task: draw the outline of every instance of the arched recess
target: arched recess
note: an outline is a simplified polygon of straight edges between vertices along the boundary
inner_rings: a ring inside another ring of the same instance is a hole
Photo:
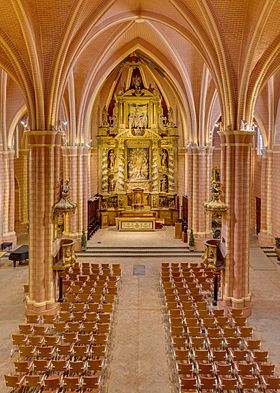
[[[85,131],[84,142],[89,140],[87,133],[91,125],[91,113],[94,101],[100,89],[107,77],[115,68],[119,64],[132,52],[138,50],[143,51],[146,55],[151,57],[169,74],[169,70],[155,54],[157,51],[142,45],[138,42],[129,44],[124,48],[122,48],[122,54],[117,58],[114,56],[111,57],[116,60],[112,63],[106,65],[105,71],[103,65],[102,74],[100,69],[96,69],[95,73],[92,73],[90,78],[84,91],[83,99],[81,105],[81,110],[79,116],[78,129]],[[192,120],[195,116],[194,108],[191,109],[189,103],[185,97],[185,92],[183,92],[181,87],[177,81],[172,79],[168,79],[170,85],[177,99],[182,121],[182,127],[185,133],[184,138],[185,146],[190,139],[190,137],[187,133],[192,129]],[[158,84],[160,85],[160,81],[156,79]]]

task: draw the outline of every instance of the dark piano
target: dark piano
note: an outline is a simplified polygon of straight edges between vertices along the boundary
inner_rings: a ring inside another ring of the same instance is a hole
[[[14,264],[14,268],[16,267],[16,263],[17,261],[19,262],[27,260],[29,258],[28,249],[28,245],[22,245],[22,246],[15,250],[11,252],[9,256],[9,260],[12,260]]]

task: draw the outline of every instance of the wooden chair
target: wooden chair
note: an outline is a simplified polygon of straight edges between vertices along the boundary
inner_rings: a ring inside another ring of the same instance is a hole
[[[19,327],[19,333],[22,334],[29,335],[33,334],[33,325],[31,324],[20,324]]]
[[[45,315],[43,315],[42,319],[42,323],[47,325],[51,325],[55,323],[57,316],[58,315],[47,314]]]
[[[239,376],[240,383],[240,387],[244,393],[245,392],[248,390],[250,392],[254,391],[259,392],[260,390],[259,379],[255,376]]]
[[[64,344],[58,344],[57,347],[57,351],[60,358],[69,358],[73,353],[73,345],[68,343]]]
[[[56,360],[52,360],[51,365],[51,369],[53,374],[55,375],[59,374],[63,374],[67,372],[69,369],[69,361],[64,359],[54,359]]]
[[[70,361],[69,364],[69,375],[81,375],[85,372],[86,368],[86,364],[84,361],[80,360],[76,360],[74,361]]]
[[[75,359],[85,359],[89,356],[90,352],[90,346],[88,345],[74,345],[72,349],[72,352]]]
[[[238,337],[226,337],[226,341],[225,339],[226,345],[227,347],[233,349],[242,349],[242,340]]]
[[[14,389],[16,391],[20,391],[20,389],[24,386],[25,376],[21,374],[14,374],[12,375],[4,375],[6,386],[6,387]]]
[[[249,338],[253,336],[253,328],[248,326],[240,326],[238,330],[239,330],[239,333],[240,337],[247,338]]]
[[[30,324],[36,324],[40,322],[41,320],[40,316],[36,314],[26,314],[26,322]]]
[[[21,360],[19,361],[15,361],[14,363],[16,374],[24,374],[22,375],[29,373],[33,368],[33,362],[31,361],[25,360]]]
[[[189,350],[185,349],[175,349],[175,358],[177,362],[184,363],[188,362],[189,358]]]
[[[63,341],[63,343],[76,343],[77,341],[77,332],[75,331],[66,331],[68,332],[64,332],[62,337]]]
[[[220,375],[218,377],[218,383],[220,392],[239,392],[239,385],[238,380],[236,377]]]
[[[180,377],[180,392],[182,393],[189,392],[196,393],[198,388],[198,382],[196,378],[197,377],[192,377],[186,378],[182,377],[181,379]]]
[[[97,374],[101,372],[103,365],[103,359],[101,358],[97,359],[88,359],[87,362],[87,371],[86,369],[87,374]]]
[[[104,358],[106,355],[106,347],[105,345],[101,345],[99,346],[92,346],[91,350],[91,354],[92,358]]]
[[[44,340],[44,336],[32,335],[30,335],[29,338],[29,344],[35,346],[39,346],[43,344]]]
[[[260,363],[258,364],[256,364],[257,374],[258,372],[259,376],[273,376],[275,372],[275,366],[274,364]]]
[[[248,350],[254,350],[252,351],[259,350],[260,350],[261,346],[261,340],[255,339],[256,340],[250,339],[246,339],[248,340],[243,340],[245,341],[245,345]]]
[[[267,363],[268,359],[268,351],[251,351],[252,362],[253,361],[257,363]]]
[[[61,376],[57,375],[50,375],[46,377],[43,383],[43,389],[41,393],[57,393],[60,389],[62,384],[61,380]]]
[[[46,346],[54,346],[58,344],[60,340],[60,336],[54,335],[46,335],[48,336],[44,336],[44,342]]]
[[[44,374],[27,374],[29,375],[25,375],[25,387],[36,391],[37,390],[41,389],[44,379]]]
[[[200,392],[204,392],[204,391],[208,392],[212,391],[216,392],[217,390],[217,381],[216,377],[212,376],[199,376],[198,379],[199,379],[200,391]]]
[[[196,372],[195,371],[194,364],[192,363],[190,363],[176,362],[176,367],[177,373],[178,373],[180,378],[183,378],[194,377]]]
[[[208,344],[210,349],[216,349],[214,350],[220,349],[224,349],[225,347],[225,342],[223,338],[221,337],[209,337],[208,340]]]
[[[12,344],[18,348],[19,346],[23,346],[27,344],[28,342],[28,336],[25,334],[20,333],[18,334],[12,334]]]
[[[206,342],[205,338],[201,336],[197,337],[192,336],[189,340],[189,346],[196,349],[206,349]]]
[[[63,386],[66,392],[74,391],[75,392],[79,390],[81,386],[81,378],[78,376],[64,376],[63,381]]]
[[[263,376],[262,379],[262,384],[265,392],[269,392],[270,391],[275,392],[280,390],[280,377],[278,376]]]
[[[37,352],[39,360],[40,359],[53,359],[56,355],[56,347],[50,346],[41,346],[37,348]]]
[[[77,336],[77,343],[82,344],[88,344],[86,345],[92,344],[94,340],[93,335],[92,333],[79,333]]]
[[[85,392],[90,392],[95,393],[99,391],[100,380],[100,376],[94,375],[84,375],[82,378],[82,391]]]
[[[215,362],[225,362],[229,361],[228,352],[225,350],[218,350],[214,349],[215,350],[211,351],[212,353],[212,357]]]
[[[254,374],[255,374],[255,368],[253,363],[240,363],[236,362],[235,361],[234,366],[237,372],[240,376],[250,376]]]
[[[219,362],[215,362],[215,366],[217,375],[220,376],[232,376],[234,373],[232,367],[233,366],[229,363]]]
[[[233,361],[237,362],[241,362],[249,360],[248,359],[248,355],[247,351],[243,350],[229,350],[229,352]]]
[[[35,324],[37,325],[33,325],[33,334],[35,335],[39,335],[43,336],[48,334],[50,330],[49,326],[47,326],[40,324]]]
[[[34,359],[33,364],[34,372],[37,374],[43,373],[43,374],[48,372],[49,370],[51,365],[51,361],[46,359]]]
[[[201,362],[197,362],[196,364],[196,368],[200,376],[214,376],[215,374],[215,367],[213,362],[209,363],[211,362],[205,363]]]
[[[36,352],[36,346],[30,345],[26,345],[24,346],[19,346],[18,348],[19,350],[19,354],[21,358],[27,360],[27,359],[31,359],[35,356]]]
[[[94,335],[93,336],[93,346],[107,345],[108,341],[108,335],[106,334],[96,334]]]

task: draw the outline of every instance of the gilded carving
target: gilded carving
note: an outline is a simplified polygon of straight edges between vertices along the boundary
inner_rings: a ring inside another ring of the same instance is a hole
[[[157,87],[147,86],[141,76],[143,71],[134,63],[130,72],[126,74],[126,80],[121,80],[112,101],[103,108],[98,137],[100,166],[99,171],[99,190],[103,196],[101,209],[109,214],[109,221],[113,223],[115,218],[119,215],[118,211],[124,211],[143,210],[148,211],[154,209],[153,213],[161,217],[160,210],[168,222],[173,223],[178,215],[173,213],[169,215],[168,209],[178,209],[176,199],[177,169],[176,165],[177,153],[177,129],[174,122],[173,108],[163,105],[163,99]],[[141,202],[137,200],[138,196],[134,189],[141,190]]]

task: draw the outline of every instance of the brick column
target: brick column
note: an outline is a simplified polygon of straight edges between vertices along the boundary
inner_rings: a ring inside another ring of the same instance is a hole
[[[52,131],[28,131],[26,134],[29,147],[29,243],[29,293],[27,299],[27,307],[28,311],[39,313],[48,312],[56,308],[54,293],[54,277],[52,268],[53,260],[53,207],[55,202],[54,197],[57,187],[55,183],[55,173],[59,172],[58,161],[56,155],[56,151],[61,144],[61,133]]]
[[[272,168],[273,152],[266,149],[262,155],[261,178],[261,229],[258,235],[260,246],[274,246],[274,238],[272,234]]]
[[[227,213],[223,216],[222,227],[222,236],[225,240],[226,259],[223,286],[223,302],[227,307],[244,309],[245,312],[250,313],[250,306],[251,296],[249,288],[249,251],[250,247],[249,242],[250,220],[250,191],[251,149],[254,133],[243,131],[237,131],[233,132],[220,132],[222,151],[222,183],[225,194],[225,201],[228,207]]]
[[[199,147],[194,145],[189,147],[188,154],[189,158],[188,163],[188,175],[190,179],[188,185],[189,207],[189,231],[192,227],[194,233],[196,244],[196,250],[204,250],[203,239],[212,238],[211,229],[210,225],[211,221],[210,216],[205,211],[203,207],[203,203],[209,200],[210,194],[210,187],[212,164],[212,148],[207,146]]]
[[[2,243],[3,239],[3,225],[4,207],[4,188],[2,187],[0,187],[0,243]],[[4,156],[3,151],[0,151],[0,176],[1,182],[3,185],[4,181]]]
[[[16,236],[14,227],[15,217],[15,190],[14,167],[14,150],[7,150],[2,153],[3,157],[4,191],[4,200],[3,223],[3,241],[9,241],[13,242],[13,246],[17,245],[16,244]]]
[[[85,146],[63,146],[63,175],[64,181],[69,178],[70,182],[70,197],[72,201],[77,203],[77,208],[75,214],[67,219],[67,224],[63,235],[73,238],[80,239],[83,227],[87,231],[87,212],[88,190],[88,148]]]

